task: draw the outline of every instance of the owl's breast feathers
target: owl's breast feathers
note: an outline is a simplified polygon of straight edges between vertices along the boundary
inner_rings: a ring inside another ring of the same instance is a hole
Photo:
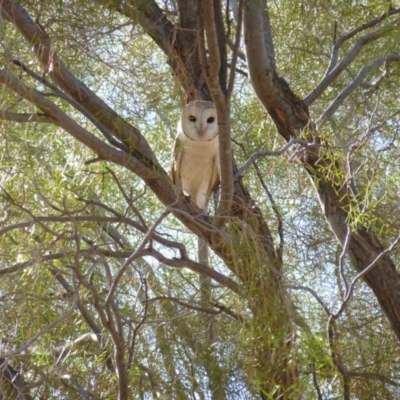
[[[219,155],[218,136],[208,142],[184,140],[179,134],[174,144],[173,155],[172,176],[175,183],[182,189],[185,194],[190,196],[192,201],[194,201],[198,207],[205,210],[207,206],[209,198],[218,184],[220,178],[219,165]]]

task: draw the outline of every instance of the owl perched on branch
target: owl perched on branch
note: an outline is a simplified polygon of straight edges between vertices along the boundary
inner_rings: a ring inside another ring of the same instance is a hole
[[[194,101],[189,103],[183,108],[180,120],[178,123],[177,134],[173,150],[172,171],[173,182],[178,185],[186,195],[189,195],[192,201],[200,208],[206,211],[209,199],[219,182],[220,178],[219,153],[218,128],[217,112],[214,103],[207,101]]]

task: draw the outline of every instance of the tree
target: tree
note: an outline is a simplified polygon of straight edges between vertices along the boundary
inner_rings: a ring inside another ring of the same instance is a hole
[[[4,398],[213,398],[346,398],[397,398],[400,329],[400,278],[396,267],[399,243],[397,142],[399,123],[399,12],[391,3],[332,4],[328,2],[204,1],[50,1],[0,0],[2,57],[0,107],[2,151],[1,201],[4,211],[0,232],[2,261],[2,385]],[[167,172],[174,128],[181,106],[192,99],[214,100],[218,112],[221,167],[221,182],[214,209],[207,215],[181,194]],[[197,235],[214,251],[209,266],[195,261]],[[197,275],[201,273],[214,281],[209,304],[200,300]]]

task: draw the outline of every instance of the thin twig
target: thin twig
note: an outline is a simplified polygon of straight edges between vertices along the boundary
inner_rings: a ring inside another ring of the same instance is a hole
[[[251,156],[236,172],[233,179],[238,179],[248,167],[254,163],[257,159],[266,156],[271,156],[275,157],[284,154],[289,148],[295,144],[299,144],[305,146],[312,144],[309,140],[297,138],[292,138],[288,143],[279,150],[275,151],[263,150],[258,151]]]
[[[226,96],[229,100],[233,91],[234,85],[234,81],[236,73],[236,66],[238,58],[241,37],[243,14],[243,10],[244,4],[243,0],[239,0],[238,15],[238,22],[236,28],[235,42],[233,48],[232,58],[231,65],[231,71],[230,73],[228,87]]]
[[[128,267],[134,259],[138,257],[139,253],[144,249],[144,247],[151,238],[157,226],[168,216],[170,212],[169,210],[165,210],[157,219],[147,232],[141,243],[129,258],[128,258],[120,269],[113,281],[106,298],[105,302],[106,306],[112,299],[120,279],[125,272]]]
[[[77,307],[78,297],[77,293],[74,293],[72,297],[72,304],[68,311],[63,315],[59,318],[48,325],[44,328],[40,330],[37,334],[30,339],[24,342],[25,343],[15,350],[9,353],[5,357],[8,361],[12,357],[18,355],[25,350],[30,346],[37,340],[52,329],[65,320],[71,315],[73,314]]]
[[[152,256],[157,259],[161,263],[176,268],[187,268],[194,272],[204,275],[208,276],[221,285],[228,288],[237,294],[241,294],[241,288],[239,284],[234,281],[230,278],[216,271],[212,268],[189,259],[182,259],[174,258],[170,259],[166,257],[155,249],[144,249],[141,253],[142,256]]]
[[[341,306],[338,311],[331,316],[336,320],[340,317],[351,298],[356,284],[359,280],[362,277],[370,271],[384,255],[392,251],[397,244],[400,240],[400,232],[399,234],[392,244],[378,255],[376,257],[370,264],[353,279],[343,301]]]
[[[348,284],[347,279],[344,273],[344,262],[345,256],[347,252],[350,241],[351,235],[351,226],[347,227],[347,232],[340,256],[339,257],[339,272],[345,286],[345,293],[349,292],[348,291]]]
[[[322,307],[328,316],[332,316],[330,315],[332,314],[328,307],[319,295],[312,289],[306,286],[298,285],[294,285],[290,284],[285,286],[288,288],[294,290],[302,290],[310,293],[318,302]]]

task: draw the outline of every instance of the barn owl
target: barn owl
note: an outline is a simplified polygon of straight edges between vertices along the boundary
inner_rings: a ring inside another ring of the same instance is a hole
[[[172,174],[174,183],[181,187],[184,193],[190,196],[191,200],[201,209],[206,210],[208,205],[209,198],[216,187],[220,178],[219,155],[218,128],[217,114],[215,106],[212,102],[206,101],[194,101],[189,103],[183,108],[180,121],[178,122],[177,133],[173,151]]]

